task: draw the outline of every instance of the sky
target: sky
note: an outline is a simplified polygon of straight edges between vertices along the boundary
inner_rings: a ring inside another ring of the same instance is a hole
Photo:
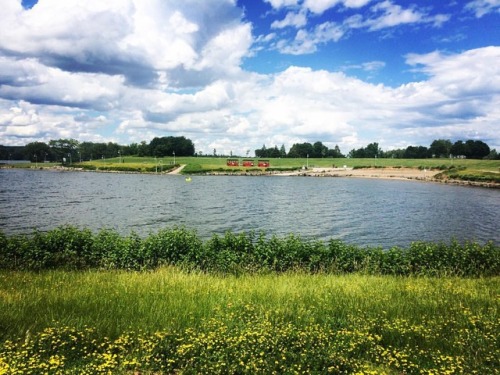
[[[500,152],[500,0],[155,0],[0,0],[0,145],[24,145],[31,142],[65,138],[94,142],[114,142],[125,145],[165,136],[185,136],[193,141],[197,152],[213,154],[253,155],[255,149],[285,145],[287,151],[295,143],[320,141],[331,149],[338,145],[343,153],[376,141],[383,150],[430,145],[434,139],[481,140]]]

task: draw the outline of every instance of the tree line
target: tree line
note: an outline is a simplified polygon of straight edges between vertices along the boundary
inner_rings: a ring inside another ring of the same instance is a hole
[[[437,158],[445,158],[452,157],[457,158],[480,159],[500,159],[500,156],[495,149],[491,149],[486,143],[480,140],[469,140],[465,141],[459,140],[453,143],[449,140],[441,139],[433,141],[429,147],[421,146],[409,146],[404,149],[396,149],[387,151],[383,151],[376,142],[367,145],[358,149],[352,149],[346,156],[350,158],[389,158],[414,159]],[[312,143],[297,143],[293,145],[287,153],[283,144],[279,150],[277,146],[266,148],[265,144],[262,148],[255,150],[256,157],[260,157],[273,158],[277,157],[290,158],[345,158],[337,145],[331,150],[321,142]]]
[[[29,160],[33,162],[54,162],[71,163],[124,156],[164,157],[169,156],[196,156],[195,147],[191,140],[183,136],[179,137],[169,136],[165,137],[155,137],[148,143],[144,141],[127,145],[121,145],[111,142],[106,143],[80,142],[74,139],[65,139],[51,140],[47,143],[41,142],[33,142],[23,146],[0,146],[0,160]],[[457,158],[480,159],[500,159],[500,155],[481,140],[459,140],[453,143],[446,139],[438,139],[433,141],[429,147],[421,146],[409,146],[403,149],[398,149],[383,151],[376,142],[367,145],[358,149],[353,149],[345,156],[337,144],[332,150],[319,141],[312,143],[294,143],[288,152],[283,144],[280,148],[276,146],[269,148],[265,146],[255,150],[255,156],[259,158],[385,158],[394,158],[415,159],[452,157]],[[215,149],[213,156],[217,156]]]
[[[77,162],[118,157],[123,156],[148,156],[152,157],[179,156],[193,156],[195,153],[195,148],[192,141],[182,136],[178,137],[169,136],[167,137],[156,137],[148,143],[144,141],[138,144],[134,143],[126,146],[111,142],[106,143],[80,142],[74,139],[65,139],[51,140],[47,143],[43,142],[33,142],[23,146],[0,146],[0,160],[29,160],[32,162],[52,162],[73,163]]]
[[[268,148],[264,145],[261,149],[255,149],[255,156],[262,158],[308,158],[306,157],[315,158],[341,158],[345,157],[341,152],[339,146],[337,145],[332,149],[330,149],[321,142],[318,141],[313,144],[306,142],[293,144],[288,153],[287,153],[284,144],[278,151],[278,147]]]
[[[433,141],[429,147],[419,146],[409,146],[405,149],[398,149],[387,151],[382,151],[377,143],[372,143],[363,148],[354,149],[349,152],[348,156],[354,158],[398,158],[413,159],[436,158],[445,158],[452,157],[457,158],[480,159],[488,158],[489,159],[498,159],[499,157],[495,149],[491,150],[489,146],[484,142],[480,140],[469,140],[465,141],[459,140],[453,143],[449,140],[441,139]]]

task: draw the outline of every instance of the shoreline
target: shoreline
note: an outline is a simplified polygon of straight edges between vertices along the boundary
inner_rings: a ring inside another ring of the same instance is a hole
[[[248,172],[243,170],[239,173],[231,172],[207,172],[200,175],[221,176],[269,176],[292,177],[319,177],[342,178],[357,178],[382,179],[408,181],[431,182],[443,184],[500,189],[500,184],[493,182],[482,182],[465,180],[445,179],[439,179],[434,177],[442,171],[402,167],[396,168],[392,167],[368,168],[322,168],[320,167],[303,170],[282,172],[278,171]],[[117,173],[130,174],[175,175],[180,175],[182,170],[187,165],[182,165],[171,171],[162,173],[133,171],[93,170],[85,170],[81,168],[75,168],[58,166],[54,167],[48,167],[28,168],[45,171],[76,172]],[[0,169],[19,169],[12,166],[0,166]]]

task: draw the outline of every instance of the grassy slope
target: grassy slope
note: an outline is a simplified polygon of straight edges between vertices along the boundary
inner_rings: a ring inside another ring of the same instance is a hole
[[[498,296],[500,289],[500,278],[469,279],[457,278],[409,278],[350,275],[343,276],[290,274],[231,277],[184,273],[174,268],[163,268],[154,272],[142,273],[120,272],[44,272],[40,273],[0,272],[0,340],[20,338],[19,349],[0,350],[0,365],[30,366],[37,369],[49,365],[59,369],[63,367],[61,354],[67,363],[73,350],[81,351],[73,366],[83,366],[78,360],[84,355],[93,363],[85,366],[94,370],[141,369],[150,360],[149,351],[164,350],[167,356],[162,362],[170,374],[181,368],[191,372],[231,373],[264,373],[289,371],[303,373],[300,366],[324,370],[325,365],[341,366],[334,373],[350,372],[362,368],[380,373],[455,373],[477,371],[484,373],[492,371],[498,364],[498,347],[494,347],[499,333]],[[157,339],[167,337],[157,332],[179,332],[170,348]],[[81,342],[76,340],[87,332],[87,326],[95,330],[94,339]],[[50,346],[36,346],[49,340]],[[126,344],[138,341],[138,348]],[[73,327],[54,330],[56,326]],[[34,353],[23,351],[28,346]],[[135,338],[138,331],[143,338]]]
[[[441,159],[372,159],[368,158],[364,159],[327,159],[285,158],[283,159],[270,159],[271,164],[271,168],[300,168],[304,166],[315,167],[391,167],[428,168],[449,168],[454,167],[460,170],[458,173],[462,175],[477,175],[486,174],[498,176],[500,172],[500,160],[481,160],[463,159],[459,160]],[[140,169],[153,168],[158,165],[158,172],[162,166],[166,168],[174,163],[173,157],[154,159],[156,158],[124,157],[122,164],[118,158],[108,159],[81,163],[84,165],[91,165],[98,168],[123,167],[128,167]],[[175,164],[187,164],[186,171],[200,172],[204,171],[223,170],[239,170],[244,171],[249,168],[237,167],[226,167],[226,158],[210,157],[176,157]],[[258,161],[257,157],[252,160]],[[254,170],[259,168],[255,167]]]
[[[80,328],[86,325],[94,327],[103,335],[116,336],[129,329],[151,331],[184,329],[202,324],[201,319],[211,317],[217,309],[228,310],[235,307],[240,309],[247,305],[255,306],[259,311],[271,311],[294,323],[305,324],[312,318],[316,321],[324,321],[334,316],[340,321],[351,314],[373,317],[383,315],[389,318],[401,318],[417,322],[424,318],[454,319],[453,315],[460,309],[469,309],[479,314],[493,308],[497,311],[500,301],[491,297],[500,294],[500,277],[474,279],[456,278],[406,278],[387,276],[349,275],[314,275],[297,273],[260,275],[228,276],[224,277],[198,273],[187,273],[171,267],[149,272],[99,271],[81,272],[51,271],[38,273],[16,272],[0,272],[0,320],[2,339],[22,335],[28,330],[37,331],[56,322]]]

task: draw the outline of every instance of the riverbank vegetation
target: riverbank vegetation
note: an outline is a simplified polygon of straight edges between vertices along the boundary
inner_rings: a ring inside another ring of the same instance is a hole
[[[238,274],[280,273],[292,271],[339,274],[356,273],[379,275],[456,276],[479,277],[500,275],[500,247],[492,242],[481,244],[472,241],[443,243],[413,242],[406,248],[395,247],[388,249],[373,247],[361,247],[333,239],[326,242],[318,240],[305,240],[293,234],[283,237],[267,236],[262,232],[237,233],[227,232],[223,235],[214,234],[209,240],[203,241],[198,237],[195,231],[184,228],[169,228],[141,237],[134,233],[124,236],[113,230],[102,230],[98,232],[67,226],[44,232],[35,231],[32,235],[7,235],[0,233],[0,269],[30,271],[53,269],[79,270],[98,269],[152,270],[162,266],[177,266],[183,269],[220,274]]]
[[[499,333],[500,248],[493,243],[415,243],[406,249],[362,248],[333,240],[329,242],[307,241],[292,235],[280,237],[251,233],[216,235],[203,243],[193,231],[182,228],[166,229],[142,238],[134,234],[122,236],[111,230],[97,232],[69,227],[62,227],[45,233],[35,232],[30,235],[0,235],[0,373],[64,374],[69,373],[212,373],[216,374],[293,373],[427,374],[436,373],[495,373],[500,367]]]

